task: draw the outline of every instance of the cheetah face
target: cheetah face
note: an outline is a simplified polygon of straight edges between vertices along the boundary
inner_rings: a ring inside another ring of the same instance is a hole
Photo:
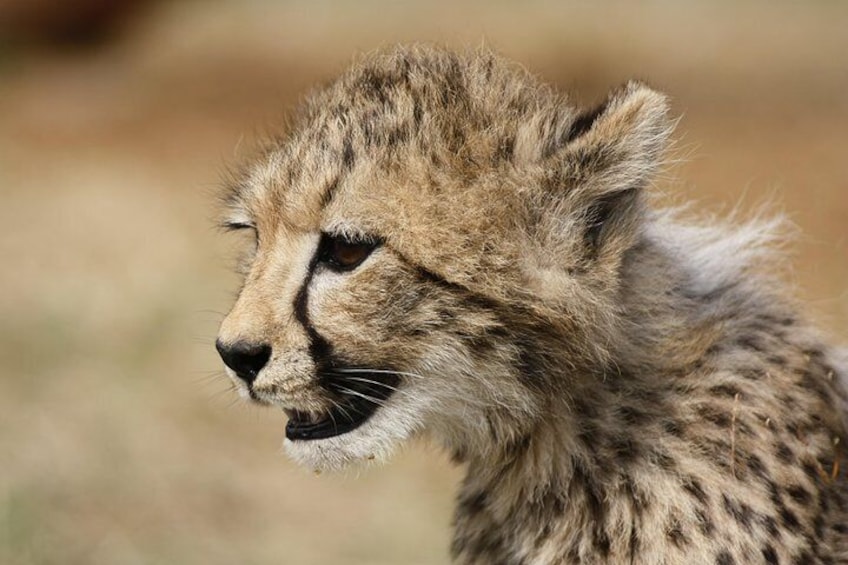
[[[534,411],[523,385],[511,376],[515,365],[522,362],[521,351],[504,340],[508,332],[492,306],[444,280],[409,261],[379,236],[338,224],[313,231],[287,226],[280,220],[251,218],[249,222],[230,222],[235,227],[250,226],[257,240],[237,303],[222,325],[217,345],[230,376],[244,396],[256,402],[281,408],[287,417],[285,449],[298,461],[315,469],[339,469],[352,462],[386,458],[397,444],[423,430],[441,430],[444,436],[466,427],[469,432],[491,425],[484,412],[498,406],[510,406],[514,417]]]
[[[480,456],[518,440],[534,425],[552,389],[567,394],[568,382],[546,383],[552,359],[567,359],[574,371],[603,357],[616,306],[616,276],[625,250],[634,243],[641,206],[640,188],[647,183],[669,131],[664,97],[635,82],[616,92],[597,110],[580,114],[525,73],[488,54],[465,58],[435,49],[403,49],[373,56],[309,99],[287,137],[273,143],[231,181],[225,200],[227,228],[250,231],[253,241],[244,263],[244,283],[235,305],[222,324],[217,345],[229,373],[244,397],[281,408],[287,416],[286,448],[295,459],[316,469],[338,469],[354,461],[385,458],[400,441],[423,432],[435,438],[458,457]]]

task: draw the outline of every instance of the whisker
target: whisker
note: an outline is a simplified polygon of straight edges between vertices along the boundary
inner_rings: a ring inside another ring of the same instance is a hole
[[[382,407],[386,405],[384,401],[375,398],[365,394],[343,387],[339,387],[339,391],[343,393],[357,396],[367,401]]]
[[[213,383],[216,383],[222,380],[229,383],[229,379],[223,371],[219,370],[215,370],[213,371],[198,371],[196,375],[191,380],[193,384],[201,385]]]
[[[343,413],[344,417],[350,422],[356,421],[355,419],[343,404],[332,399],[329,399],[333,406]],[[330,417],[333,419],[332,411],[330,413]],[[333,420],[335,426],[335,420]]]
[[[225,398],[230,401],[229,405],[231,406],[233,402],[240,400],[237,394],[234,398],[232,394],[236,389],[230,385],[225,388],[217,390],[208,394],[209,400],[215,402]]]
[[[226,313],[217,310],[211,309],[202,309],[198,310],[195,310],[194,313],[197,314],[213,314],[222,318],[226,317]]]
[[[332,410],[330,410],[329,413],[330,419],[332,420],[333,424],[334,430],[338,430],[338,424],[336,421]],[[338,403],[333,400],[331,400],[331,402],[335,408],[337,408],[340,410],[344,411]]]
[[[337,368],[334,370],[343,373],[353,373],[351,374],[364,373],[387,374],[417,378],[422,379],[426,377],[415,373],[399,371],[375,369],[359,368]]]
[[[214,345],[215,337],[199,336],[194,336],[190,338],[190,339],[193,344],[201,345],[210,346]]]
[[[390,390],[395,391],[400,390],[396,387],[392,386],[388,384],[373,380],[359,377],[345,377],[348,381],[353,381],[380,386]]]

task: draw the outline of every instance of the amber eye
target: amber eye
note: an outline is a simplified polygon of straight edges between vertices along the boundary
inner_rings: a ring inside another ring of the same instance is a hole
[[[352,240],[342,236],[336,236],[324,233],[320,245],[319,259],[335,270],[342,271],[349,271],[354,269],[364,261],[380,243],[373,240]]]

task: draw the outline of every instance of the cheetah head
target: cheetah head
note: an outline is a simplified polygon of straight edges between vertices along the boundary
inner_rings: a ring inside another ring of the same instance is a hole
[[[504,447],[526,433],[545,413],[549,396],[574,385],[581,366],[602,361],[616,313],[617,272],[625,252],[636,241],[643,212],[641,190],[649,181],[670,130],[665,97],[635,82],[613,93],[601,107],[581,114],[525,72],[485,52],[464,56],[421,45],[366,56],[329,87],[308,99],[286,136],[271,143],[233,178],[225,197],[225,227],[251,232],[253,240],[244,262],[244,281],[236,302],[220,328],[217,346],[232,379],[245,398],[281,408],[287,416],[285,449],[298,461],[315,469],[338,469],[356,461],[385,458],[403,440],[421,434],[435,437],[459,458]]]

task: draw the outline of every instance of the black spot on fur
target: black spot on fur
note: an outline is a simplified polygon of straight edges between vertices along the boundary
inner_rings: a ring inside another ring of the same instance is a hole
[[[760,457],[755,454],[751,454],[744,458],[747,467],[755,477],[765,480],[769,479],[770,476]]]
[[[705,351],[705,355],[710,356],[714,356],[723,352],[724,348],[723,344],[719,343],[714,343],[708,347]]]
[[[508,136],[501,139],[498,143],[495,153],[495,157],[496,161],[511,161],[513,157],[514,152],[515,140],[514,136]]]
[[[694,477],[690,477],[683,482],[682,486],[685,491],[696,499],[701,505],[706,505],[708,499],[707,495],[698,479]]]
[[[462,151],[466,143],[466,131],[457,123],[452,123],[443,129],[443,138],[446,144],[449,153],[458,154]]]
[[[733,398],[737,395],[741,395],[741,392],[736,386],[727,384],[713,386],[709,389],[709,393],[714,396],[727,397]]]
[[[825,521],[824,517],[821,513],[816,515],[814,519],[813,524],[814,532],[816,539],[820,539],[824,537]]]
[[[389,131],[386,137],[386,144],[389,148],[393,148],[407,141],[409,137],[409,129],[405,127],[401,126],[393,129]]]
[[[524,455],[531,446],[532,438],[531,434],[526,434],[515,440],[506,443],[505,452],[510,458],[518,458]]]
[[[593,545],[602,557],[606,557],[610,554],[611,543],[607,533],[602,529],[595,527],[593,541]]]
[[[770,544],[765,545],[761,551],[766,564],[771,565],[779,565],[779,559],[775,550]]]
[[[416,130],[420,129],[421,124],[423,116],[423,111],[420,99],[417,95],[413,95],[413,120]]]
[[[642,448],[640,443],[632,437],[615,436],[611,439],[610,446],[613,452],[613,456],[618,460],[619,464],[625,464],[630,463],[641,456]],[[670,460],[673,464],[673,459],[665,457],[663,461]]]
[[[759,381],[764,377],[766,373],[762,369],[756,368],[748,368],[746,369],[742,369],[738,371],[739,375],[743,378],[750,381]]]
[[[498,418],[496,414],[493,414],[493,410],[489,409],[486,409],[485,414],[485,418],[491,440],[494,445],[500,444],[500,437],[498,433],[497,429],[492,420],[497,420]]]
[[[343,143],[342,160],[343,165],[345,169],[350,170],[353,168],[355,161],[355,153],[352,145],[352,141],[348,138],[346,138]]]
[[[336,176],[328,183],[322,194],[320,206],[323,210],[332,200],[337,190],[340,183],[340,176]]]
[[[452,333],[460,339],[465,346],[472,357],[477,360],[484,361],[490,357],[493,351],[498,345],[498,339],[485,329],[481,330],[476,330],[480,333],[471,333],[467,331],[456,329]]]
[[[698,527],[700,531],[703,535],[707,537],[711,537],[715,529],[713,522],[710,516],[706,511],[699,509],[698,508],[695,512]]]
[[[765,348],[755,336],[743,336],[737,339],[737,345],[742,348],[757,352],[761,352],[765,351]]]
[[[782,441],[779,441],[775,447],[775,455],[778,460],[779,461],[785,464],[789,464],[793,462],[795,458],[793,451]]]
[[[720,428],[728,428],[731,423],[731,418],[728,413],[717,407],[706,404],[701,404],[696,410],[697,414],[706,421],[711,423]]]
[[[683,548],[689,541],[682,529],[680,522],[676,517],[671,517],[666,526],[666,536],[669,541],[678,548]]]
[[[640,547],[640,540],[637,531],[635,527],[631,527],[630,537],[629,544],[629,549],[630,559],[631,563],[635,562],[636,556],[638,554]]]
[[[804,550],[798,554],[794,556],[792,561],[793,565],[813,565],[815,562],[814,558],[812,554],[809,550]]]
[[[580,558],[579,543],[580,539],[579,536],[575,536],[574,540],[571,543],[567,551],[567,559],[571,562],[576,563],[580,563]]]
[[[572,479],[572,488],[583,492],[591,521],[592,529],[592,545],[601,556],[605,557],[609,555],[611,543],[606,531],[607,521],[607,508],[605,499],[593,477],[579,462],[575,467]]]
[[[800,527],[800,523],[795,513],[790,510],[784,506],[785,507],[780,508],[779,513],[780,519],[783,526],[791,530],[794,530]]]
[[[800,440],[804,440],[802,429],[804,428],[803,422],[797,421],[789,421],[784,426],[787,432],[796,438]],[[785,401],[786,406],[791,406],[791,403]]]
[[[626,405],[619,408],[618,413],[623,423],[628,426],[637,426],[645,424],[650,418],[645,412],[635,407]]]
[[[631,509],[637,517],[641,517],[645,512],[651,508],[651,499],[648,494],[642,491],[628,474],[624,474],[622,478],[622,482],[625,493],[630,502]]]
[[[778,529],[777,522],[774,517],[770,516],[762,516],[761,521],[762,525],[770,537],[770,538],[775,540],[780,538],[780,530]]]
[[[810,391],[814,393],[825,403],[830,404],[831,393],[827,386],[820,376],[816,376],[809,370],[805,370],[801,372],[800,385],[805,391]],[[827,374],[823,370],[822,374]]]
[[[821,477],[821,474],[818,468],[818,466],[809,459],[805,459],[802,463],[802,468],[805,474],[810,480],[814,482],[818,482]]]
[[[661,424],[664,431],[669,434],[673,436],[678,438],[682,438],[684,434],[684,426],[679,422],[674,420],[664,419]]]
[[[810,349],[805,349],[801,352],[812,361],[820,361],[824,359],[824,354],[822,350],[815,348],[808,348]]]
[[[507,547],[504,541],[498,534],[498,529],[494,527],[477,532],[474,536],[467,538],[455,539],[452,545],[451,550],[454,556],[458,556],[464,552],[479,559],[483,559],[487,563],[491,563],[494,565],[521,565],[521,561],[517,559],[508,552]]]
[[[659,448],[654,448],[651,454],[651,458],[659,468],[665,471],[672,471],[677,467],[677,461],[664,450]]]
[[[389,103],[390,89],[394,86],[395,82],[388,74],[382,73],[373,69],[366,69],[359,78],[355,86],[365,97],[373,99],[377,101],[383,106],[387,106]]]
[[[534,492],[532,498],[525,504],[523,504],[525,510],[531,514],[535,523],[542,524],[551,524],[561,517],[565,510],[566,506],[566,501],[564,495],[556,489],[544,489],[540,492]]]
[[[705,437],[699,440],[705,451],[709,456],[709,462],[716,467],[723,471],[730,472],[730,462],[731,446],[727,441]],[[741,455],[737,451],[737,456]]]
[[[450,456],[451,461],[456,464],[461,464],[467,462],[468,454],[464,448],[457,448],[453,450]]]
[[[766,358],[767,362],[782,368],[786,368],[787,364],[786,358],[780,355],[771,355]]]
[[[747,531],[751,532],[751,523],[754,513],[750,506],[742,502],[730,499],[727,495],[722,495],[723,505],[724,509],[727,513],[731,517]]]
[[[716,565],[735,565],[736,562],[732,555],[727,551],[723,550],[716,555]]]
[[[800,485],[795,484],[787,487],[786,491],[789,496],[796,502],[800,505],[805,505],[809,504],[812,500],[812,496],[810,492]]]
[[[473,516],[485,511],[487,504],[487,496],[485,492],[480,491],[480,492],[471,493],[470,495],[464,496],[459,500],[459,510],[461,514],[468,516]]]
[[[377,140],[377,136],[375,132],[375,124],[376,118],[369,116],[365,116],[360,121],[361,132],[365,143],[365,147],[369,149],[375,146]]]

